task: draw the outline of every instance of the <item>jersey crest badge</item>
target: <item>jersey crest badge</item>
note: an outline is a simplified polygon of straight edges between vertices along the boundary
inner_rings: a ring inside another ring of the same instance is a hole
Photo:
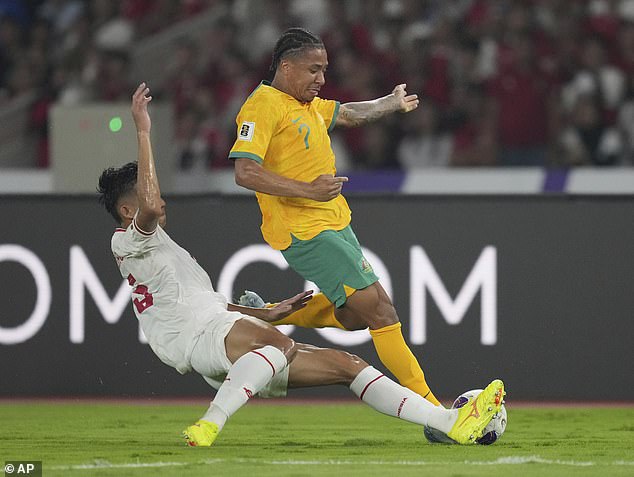
[[[251,122],[244,121],[241,125],[238,135],[238,140],[248,141],[251,142],[253,138],[255,123]]]
[[[363,273],[372,273],[373,269],[369,262],[364,257],[359,261],[359,266]]]

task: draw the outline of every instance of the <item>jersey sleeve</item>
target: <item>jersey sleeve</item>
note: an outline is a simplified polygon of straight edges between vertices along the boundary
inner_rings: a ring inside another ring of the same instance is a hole
[[[116,256],[121,257],[137,256],[152,250],[157,244],[157,231],[159,226],[152,232],[145,232],[136,225],[136,215],[133,221],[126,229],[117,229],[114,234],[111,243],[112,251]]]
[[[339,101],[322,99],[323,98],[316,97],[313,101],[313,103],[323,118],[329,133],[334,128],[339,111],[340,105]]]
[[[276,130],[279,122],[279,108],[254,95],[247,100],[242,107],[236,119],[237,129],[237,138],[229,154],[229,158],[234,160],[238,158],[248,158],[262,164],[269,146],[270,141]]]

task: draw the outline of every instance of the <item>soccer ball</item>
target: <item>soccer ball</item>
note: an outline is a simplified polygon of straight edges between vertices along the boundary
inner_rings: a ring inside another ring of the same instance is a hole
[[[484,430],[482,436],[476,442],[483,445],[489,445],[494,443],[502,436],[505,431],[507,423],[507,412],[504,405],[502,405],[500,411],[496,413]],[[428,441],[434,443],[455,443],[443,433],[426,425],[424,429],[424,434]],[[482,392],[482,389],[476,389],[465,392],[456,398],[452,405],[452,409],[456,409],[461,408],[474,399]]]

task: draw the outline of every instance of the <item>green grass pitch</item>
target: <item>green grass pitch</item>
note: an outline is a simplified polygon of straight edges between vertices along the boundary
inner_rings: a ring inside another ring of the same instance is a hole
[[[634,476],[634,407],[548,408],[515,408],[508,403],[509,425],[503,439],[491,446],[448,446],[427,444],[418,426],[381,415],[358,403],[319,404],[276,401],[272,404],[250,403],[229,421],[213,448],[187,448],[180,437],[180,431],[205,411],[206,404],[119,404],[104,402],[73,402],[51,403],[39,401],[19,403],[0,403],[0,460],[42,460],[44,476],[234,476],[242,475],[275,476],[455,476],[513,475],[518,476]]]

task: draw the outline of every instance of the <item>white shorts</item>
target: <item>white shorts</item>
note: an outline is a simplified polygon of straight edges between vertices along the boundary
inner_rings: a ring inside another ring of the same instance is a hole
[[[232,364],[227,357],[225,339],[235,322],[247,316],[240,313],[227,311],[227,312],[216,315],[213,320],[199,337],[192,351],[190,362],[193,370],[202,375],[206,382],[217,390],[222,384]],[[257,394],[261,397],[286,397],[289,369],[288,365],[283,371],[276,373],[270,383]]]

